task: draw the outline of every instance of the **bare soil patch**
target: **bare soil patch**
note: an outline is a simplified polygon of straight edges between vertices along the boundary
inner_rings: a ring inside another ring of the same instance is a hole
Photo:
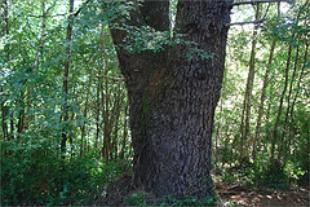
[[[303,207],[301,206],[310,207],[310,192],[309,188],[297,187],[286,190],[278,190],[265,188],[251,188],[245,187],[238,185],[227,186],[223,185],[218,185],[217,190],[221,198],[223,203],[234,202],[237,206],[252,207]]]

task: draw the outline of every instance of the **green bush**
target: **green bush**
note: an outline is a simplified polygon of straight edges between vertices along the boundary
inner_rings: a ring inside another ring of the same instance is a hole
[[[218,199],[218,195],[215,195],[215,192],[214,195],[206,197],[201,199],[197,199],[196,197],[189,196],[181,199],[174,196],[169,196],[165,197],[161,203],[160,202],[160,206],[215,206]]]
[[[125,204],[131,206],[146,206],[147,202],[147,194],[144,192],[135,192],[125,198],[124,201]]]
[[[107,164],[102,162],[102,159],[95,153],[91,152],[83,157],[67,157],[63,160],[55,148],[57,146],[47,139],[37,139],[33,138],[29,139],[25,138],[22,143],[14,140],[10,141],[0,141],[1,149],[1,169],[0,173],[1,177],[1,190],[0,194],[1,200],[1,206],[30,205],[49,205],[53,206],[66,205],[78,205],[87,204],[95,199],[104,185],[111,181],[113,177],[119,175],[122,170],[122,166],[117,162]]]
[[[282,165],[280,161],[275,160],[271,162],[267,153],[261,153],[257,155],[256,159],[251,167],[247,168],[245,177],[247,178],[248,184],[252,184],[258,186],[262,186],[274,188],[287,188],[289,184],[288,176],[285,171],[283,166]]]

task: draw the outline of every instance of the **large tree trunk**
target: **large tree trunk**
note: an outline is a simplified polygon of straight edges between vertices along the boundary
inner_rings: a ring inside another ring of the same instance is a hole
[[[132,140],[134,151],[134,185],[158,196],[168,195],[205,197],[212,193],[213,186],[210,174],[211,164],[211,138],[214,113],[220,94],[224,68],[226,43],[231,5],[231,1],[223,0],[202,0],[198,1],[179,0],[176,24],[176,31],[187,35],[185,40],[194,42],[199,45],[199,49],[210,54],[213,58],[205,59],[196,54],[190,59],[185,58],[191,49],[189,45],[178,45],[159,53],[147,52],[136,54],[130,54],[124,49],[118,49],[118,56],[122,72],[125,78],[128,91],[130,123],[132,134]],[[138,13],[137,10],[131,20],[132,25],[148,25],[160,31],[169,30],[169,0],[163,1],[146,1]],[[120,44],[126,34],[119,31],[112,30],[112,35],[115,43]]]

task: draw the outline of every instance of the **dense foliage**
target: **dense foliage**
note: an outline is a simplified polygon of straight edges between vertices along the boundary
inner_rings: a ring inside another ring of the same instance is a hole
[[[119,1],[37,0],[2,0],[0,13],[1,17],[0,56],[0,80],[1,128],[0,132],[1,162],[1,190],[0,195],[1,205],[76,205],[89,204],[101,196],[107,184],[129,169],[132,157],[127,98],[123,78],[120,73],[117,58],[111,36],[109,26],[120,27],[132,35],[123,45],[130,52],[138,53],[147,50],[160,51],[170,44],[191,44],[182,40],[182,35],[155,31],[151,28],[136,28],[113,24],[113,19],[119,16],[127,17],[128,13],[134,10],[130,2]],[[233,24],[230,30],[226,69],[222,94],[217,110],[213,133],[214,174],[223,182],[240,182],[251,185],[278,187],[288,187],[291,183],[308,184],[310,155],[309,62],[309,1],[299,0],[293,5],[283,4],[279,10],[277,4],[266,4],[235,7],[232,20],[245,21],[255,18],[259,20],[255,26]],[[143,195],[138,194],[126,199],[130,205],[145,203]],[[195,55],[210,58],[210,54],[204,54],[193,46],[193,52],[188,58]],[[171,12],[171,22],[173,26],[176,1],[172,1]],[[179,205],[192,205],[194,201],[189,199],[184,201],[173,201]]]
[[[309,31],[306,26],[309,21],[309,2],[300,1],[295,6],[287,9],[286,13],[278,12],[277,5],[256,7],[256,20],[265,19],[265,23],[252,32],[253,28],[232,28],[230,38],[227,61],[227,66],[221,100],[217,109],[214,138],[215,144],[214,148],[217,168],[221,171],[227,169],[230,176],[237,171],[229,172],[234,169],[240,172],[239,179],[258,185],[279,186],[287,186],[291,182],[299,180],[306,184],[309,177],[309,152],[310,147],[309,136],[309,107],[308,103],[309,61],[308,57],[309,37]]]

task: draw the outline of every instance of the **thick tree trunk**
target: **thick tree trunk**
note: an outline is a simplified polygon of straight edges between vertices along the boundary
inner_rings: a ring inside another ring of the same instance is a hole
[[[187,40],[197,43],[201,50],[210,54],[213,58],[205,59],[198,55],[194,55],[190,60],[185,58],[192,47],[185,45],[179,45],[160,53],[147,52],[136,54],[130,54],[123,49],[118,49],[118,55],[122,72],[125,78],[128,91],[130,123],[132,131],[132,140],[134,151],[134,185],[158,196],[170,195],[183,196],[193,196],[202,197],[211,195],[213,188],[212,180],[210,175],[211,165],[211,138],[214,113],[220,94],[224,68],[226,44],[230,11],[232,2],[225,0],[205,0],[195,1],[181,0],[178,4],[176,27],[177,32],[185,34]],[[164,1],[146,1],[141,9],[141,13],[137,12],[132,24],[138,25],[142,22],[153,27],[158,30],[169,30],[169,0]],[[119,45],[125,36],[119,31],[112,31],[114,42]]]

